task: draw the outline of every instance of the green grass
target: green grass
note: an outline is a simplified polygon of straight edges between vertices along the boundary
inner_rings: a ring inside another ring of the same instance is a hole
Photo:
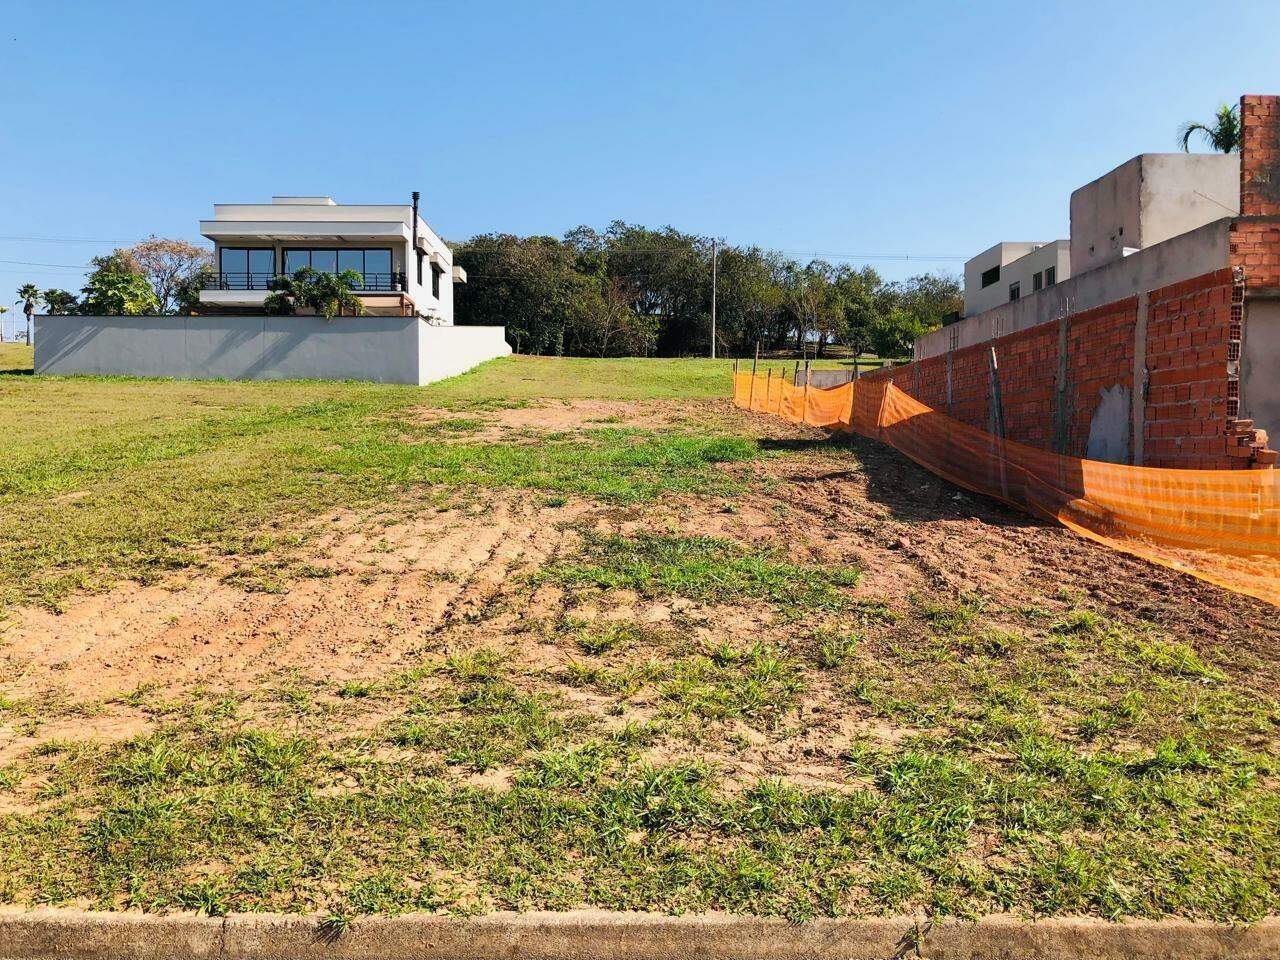
[[[31,372],[33,364],[33,351],[29,346],[12,343],[0,343],[0,374],[19,374]]]
[[[707,603],[728,603],[759,599],[774,601],[791,614],[846,609],[851,601],[841,588],[856,586],[858,570],[850,568],[796,564],[774,551],[759,553],[716,538],[641,534],[631,537],[601,537],[588,532],[581,560],[555,564],[545,569],[539,579],[572,588],[631,589],[645,596],[675,595]]]
[[[424,423],[414,412],[422,405],[454,405],[481,411],[497,401],[518,402],[522,391],[501,395],[512,383],[528,383],[522,396],[599,397],[723,396],[728,389],[724,364],[698,361],[621,361],[596,368],[582,361],[511,357],[426,389],[347,383],[207,383],[125,379],[0,377],[0,604],[17,602],[57,603],[73,591],[102,588],[124,576],[146,581],[171,570],[201,565],[211,552],[242,551],[250,540],[278,544],[288,537],[291,520],[338,506],[361,506],[429,487],[443,494],[483,487],[511,487],[547,491],[550,506],[572,493],[622,503],[647,500],[667,492],[732,493],[736,484],[715,465],[757,456],[756,441],[717,429],[649,431],[613,427],[590,430],[572,441],[533,443],[469,441],[482,422],[475,413]]]
[[[424,389],[425,396],[444,405],[509,403],[535,399],[711,399],[729,396],[733,359],[591,359],[518,356],[491,361],[473,373]],[[757,371],[773,370],[775,375],[795,368],[794,360],[760,361]],[[816,362],[815,368],[833,369],[849,367],[848,362],[825,360]],[[750,370],[751,360],[739,361],[743,370]]]

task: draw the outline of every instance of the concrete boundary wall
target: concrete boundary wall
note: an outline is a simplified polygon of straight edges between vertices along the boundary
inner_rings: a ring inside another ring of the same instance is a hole
[[[418,351],[418,384],[425,384],[462,373],[483,362],[497,357],[509,355],[513,352],[505,339],[505,328],[500,326],[433,326],[423,323],[419,326]]]
[[[370,316],[325,318],[310,316],[218,315],[182,316],[37,316],[34,321],[34,373],[56,375],[115,375],[195,379],[266,380],[300,379],[353,380],[420,385],[460,373],[483,361],[510,353],[501,327],[432,327],[419,318]]]
[[[1280,921],[1270,918],[1249,926],[1177,920],[1110,922],[1089,918],[1054,918],[1035,921],[996,915],[973,922],[916,918],[820,919],[794,925],[781,920],[723,915],[672,916],[583,910],[560,913],[498,914],[475,918],[417,915],[353,920],[343,931],[327,928],[317,916],[245,914],[219,918],[48,910],[0,910],[0,960],[215,960],[310,960],[317,957],[362,960],[494,960],[501,957],[546,960],[667,960],[690,957],[712,960],[879,960],[914,956],[928,960],[1046,960],[1050,958],[1224,960],[1269,960],[1280,955]]]

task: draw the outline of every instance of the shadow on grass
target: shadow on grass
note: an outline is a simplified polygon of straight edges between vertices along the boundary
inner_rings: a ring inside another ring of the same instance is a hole
[[[1050,524],[982,495],[972,493],[935,475],[885,443],[837,431],[819,438],[762,438],[759,443],[760,450],[786,453],[819,452],[852,454],[860,466],[819,473],[796,473],[786,478],[794,484],[819,483],[865,477],[867,498],[888,507],[895,519],[910,521],[977,519],[987,524],[1003,527],[1042,527]]]

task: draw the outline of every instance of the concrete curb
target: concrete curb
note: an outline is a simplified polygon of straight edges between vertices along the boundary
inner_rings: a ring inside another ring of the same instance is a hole
[[[926,958],[930,960],[1014,960],[1047,958],[1223,960],[1269,960],[1280,956],[1280,917],[1247,926],[1173,920],[1114,923],[1088,918],[1058,918],[1035,921],[998,915],[971,922],[947,919],[929,923],[911,918],[823,919],[795,925],[783,921],[717,914],[676,917],[655,914],[584,911],[497,914],[476,918],[413,915],[357,919],[337,937],[328,936],[316,915],[242,914],[225,917],[5,909],[0,911],[0,960],[45,960],[56,957],[108,960],[331,960],[491,960],[520,957],[541,960],[801,960],[884,960],[888,958]]]

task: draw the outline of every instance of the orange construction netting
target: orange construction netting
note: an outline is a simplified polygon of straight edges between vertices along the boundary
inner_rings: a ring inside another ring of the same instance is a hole
[[[827,390],[793,385],[786,376],[734,375],[734,403],[740,407],[780,416],[790,422],[848,431],[886,442],[917,463],[959,486],[1000,500],[1042,518],[1052,520],[1098,542],[1280,606],[1280,470],[1191,470],[1136,467],[1063,456],[1004,439],[962,423],[919,402],[886,380],[860,380]]]

